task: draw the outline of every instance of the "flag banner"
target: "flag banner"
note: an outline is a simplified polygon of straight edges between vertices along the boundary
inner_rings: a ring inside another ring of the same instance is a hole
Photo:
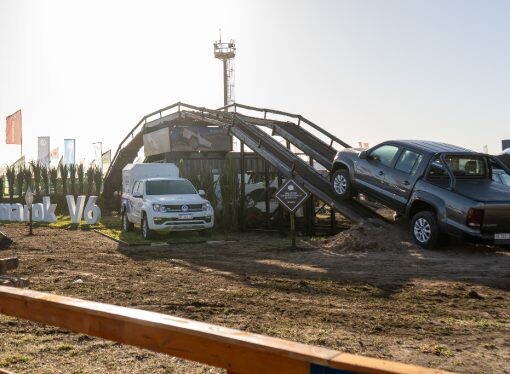
[[[75,164],[75,139],[64,139],[64,161],[65,165],[68,165]]]
[[[110,164],[111,162],[111,150],[108,150],[102,154],[102,161],[103,165],[106,164]]]
[[[46,166],[48,166],[50,162],[50,138],[49,136],[45,136],[43,137],[38,137],[38,161],[42,164]]]
[[[50,156],[50,160],[57,159],[60,157],[59,147],[57,147],[52,150],[51,149]]]
[[[100,142],[95,142],[97,143],[92,143],[94,152],[94,158],[95,164],[101,171],[102,169],[102,143]]]
[[[22,145],[22,125],[21,110],[18,111],[11,115],[6,117],[6,144],[13,144]]]

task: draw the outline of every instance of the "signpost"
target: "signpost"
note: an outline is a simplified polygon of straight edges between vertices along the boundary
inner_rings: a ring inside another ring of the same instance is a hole
[[[276,192],[275,196],[282,206],[290,212],[291,235],[292,243],[292,247],[295,248],[296,246],[295,219],[295,212],[303,203],[309,196],[308,192],[301,187],[294,180],[290,179],[283,184],[283,186]]]

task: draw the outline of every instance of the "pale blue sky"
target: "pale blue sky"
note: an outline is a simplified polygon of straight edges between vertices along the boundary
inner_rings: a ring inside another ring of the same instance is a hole
[[[363,141],[372,144],[392,138],[417,138],[444,141],[480,150],[487,144],[491,153],[499,153],[501,139],[510,137],[510,1],[178,1],[40,1],[0,0],[0,114],[2,125],[0,136],[0,164],[13,162],[19,155],[19,146],[5,145],[5,117],[21,107],[23,111],[24,147],[29,158],[36,157],[37,136],[51,135],[52,148],[58,145],[62,151],[64,138],[77,138],[77,157],[93,158],[91,142],[103,141],[103,150],[114,148],[144,114],[180,100],[201,106],[217,107],[222,104],[222,64],[213,58],[212,44],[222,27],[224,39],[235,38],[238,48],[236,63],[236,100],[242,103],[300,113],[351,144]]]

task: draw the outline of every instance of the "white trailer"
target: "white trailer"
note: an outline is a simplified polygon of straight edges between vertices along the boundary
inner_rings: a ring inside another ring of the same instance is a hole
[[[166,178],[179,178],[179,168],[173,163],[141,163],[137,164],[129,164],[124,167],[122,171],[122,193],[129,193],[135,181],[150,178],[157,178],[161,177]]]

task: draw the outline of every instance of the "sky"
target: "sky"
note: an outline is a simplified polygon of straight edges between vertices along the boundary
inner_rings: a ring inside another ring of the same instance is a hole
[[[510,139],[510,1],[435,0],[271,1],[108,1],[0,0],[0,115],[2,123],[0,134],[0,165],[13,163],[20,155],[20,146],[5,144],[5,117],[21,108],[23,115],[23,151],[29,160],[37,157],[37,136],[51,136],[51,148],[59,147],[62,153],[64,138],[76,138],[77,159],[93,160],[93,142],[102,142],[104,150],[116,150],[120,142],[144,115],[178,101],[214,108],[223,104],[222,65],[213,55],[213,42],[218,39],[221,27],[224,42],[234,38],[237,48],[235,63],[235,98],[237,102],[301,114],[348,143],[355,145],[360,141],[373,145],[389,139],[426,139],[446,142],[481,151],[486,144],[490,153],[500,153],[502,139]]]

